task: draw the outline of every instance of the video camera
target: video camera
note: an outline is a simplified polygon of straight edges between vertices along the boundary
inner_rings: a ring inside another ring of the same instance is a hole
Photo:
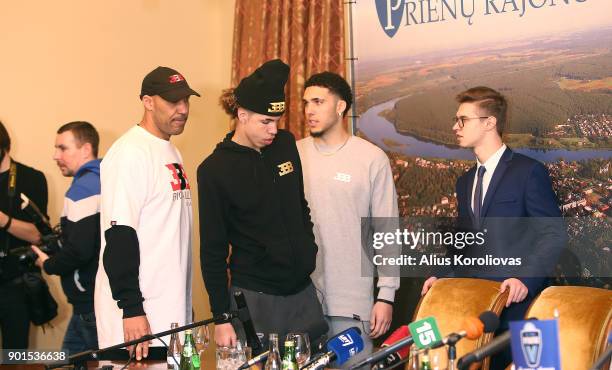
[[[41,239],[42,243],[39,247],[42,251],[51,256],[60,250],[62,245],[62,236],[61,227],[59,224],[52,228],[49,220],[40,210],[37,205],[22,193],[21,196],[22,201],[21,208],[30,218],[41,235]],[[35,252],[28,246],[11,249],[9,252],[10,255],[17,256],[20,262],[27,265],[31,265],[38,258]]]

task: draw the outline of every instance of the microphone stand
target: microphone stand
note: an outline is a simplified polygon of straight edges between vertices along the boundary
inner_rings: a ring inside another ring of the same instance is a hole
[[[235,311],[230,313],[224,313],[218,316],[208,319],[196,322],[179,327],[154,334],[148,334],[140,338],[101,349],[84,351],[70,356],[68,358],[68,365],[73,364],[75,370],[87,369],[86,362],[99,360],[99,355],[108,351],[119,349],[155,339],[196,327],[228,321],[239,316]],[[58,368],[65,366],[67,364],[63,363],[48,364],[44,367],[48,370]]]
[[[458,341],[462,339],[461,335],[455,334],[454,333],[450,335],[449,334],[447,343],[448,347],[448,365],[447,370],[456,370],[455,363],[457,357],[456,346],[455,346]]]
[[[390,354],[406,346],[410,345],[414,342],[413,338],[409,336],[401,339],[390,345],[372,354],[372,355],[356,364],[350,366],[349,370],[355,370],[369,364],[374,363],[380,362]]]
[[[612,355],[612,346],[608,346],[610,347],[604,352],[604,354],[599,357],[593,365],[592,364],[591,370],[597,370],[601,368],[605,363]],[[609,368],[612,369],[612,363],[611,363]]]
[[[375,370],[382,369],[386,370],[390,370],[402,365],[403,365],[410,361],[410,356],[405,356],[407,357],[403,359],[389,367],[385,368],[383,367],[373,366],[372,369]]]

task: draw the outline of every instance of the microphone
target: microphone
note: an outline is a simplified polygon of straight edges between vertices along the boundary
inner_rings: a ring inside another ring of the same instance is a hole
[[[485,311],[479,315],[479,318],[471,317],[466,318],[462,325],[465,329],[457,333],[451,333],[441,340],[433,343],[432,345],[427,348],[432,349],[441,347],[445,345],[455,345],[460,340],[465,337],[472,340],[477,339],[485,333],[490,333],[495,331],[499,326],[499,319],[495,313],[491,311]]]
[[[122,349],[129,346],[152,340],[189,329],[210,324],[214,324],[226,322],[238,316],[234,311],[216,316],[212,318],[196,322],[172,329],[153,334],[147,334],[138,339],[133,340],[107,347],[93,350],[89,350],[71,355],[67,358],[68,364],[73,364],[76,370],[82,368],[87,361],[98,361],[102,359],[109,360],[124,360],[118,356],[116,350]],[[66,361],[60,361],[62,362],[47,364],[45,369],[53,369],[66,366]],[[162,360],[166,358],[165,350],[163,356],[160,354],[158,359]],[[151,359],[151,351],[148,358]]]
[[[327,352],[321,356],[300,368],[300,370],[316,370],[321,369],[336,360],[336,365],[339,366],[343,364],[356,354],[360,352],[364,349],[364,343],[361,337],[361,330],[356,327],[351,327],[336,335],[327,342]]]
[[[403,359],[408,357],[410,348],[407,344],[405,346],[390,354],[382,361],[373,367],[373,369],[381,370],[392,367],[400,363]],[[381,348],[389,347],[391,345],[396,343],[401,340],[410,336],[409,330],[407,325],[403,325],[397,329],[382,343]]]
[[[460,370],[464,370],[468,368],[472,363],[479,362],[492,355],[499,353],[511,344],[511,333],[509,330],[492,339],[489,343],[476,350],[465,355],[458,361],[457,365]],[[537,320],[536,318],[532,317],[526,320]]]
[[[504,349],[511,344],[511,332],[507,331],[502,334],[496,337],[490,342],[486,345],[474,351],[467,354],[461,358],[459,360],[457,364],[459,370],[463,370],[468,369],[472,363],[479,362],[492,355],[496,354]]]
[[[611,331],[608,336],[608,349],[597,359],[593,365],[590,370],[597,370],[601,368],[607,360],[608,359],[612,356],[612,345],[612,331]]]
[[[242,291],[236,291],[234,294],[234,298],[237,306],[238,312],[238,317],[241,322],[246,335],[247,345],[251,347],[252,353],[255,357],[263,352],[263,347],[260,340],[255,331],[254,327],[247,304],[244,295]]]
[[[385,341],[381,347],[384,347],[374,353],[365,359],[350,367],[350,369],[356,369],[368,364],[375,363],[385,359],[377,368],[384,369],[398,363],[408,354],[410,345],[414,342],[412,337],[409,334],[409,330],[407,324],[395,330]]]
[[[254,365],[267,359],[268,355],[269,355],[269,351],[266,351],[254,357],[243,364],[237,369],[239,370],[243,370],[248,368]]]

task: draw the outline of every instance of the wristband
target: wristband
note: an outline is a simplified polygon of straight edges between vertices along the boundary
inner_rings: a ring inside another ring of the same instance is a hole
[[[7,223],[1,228],[2,230],[6,231],[10,228],[13,218],[10,216],[9,215]]]
[[[376,302],[382,302],[390,305],[393,306],[394,302],[387,300],[379,298],[378,299],[377,297]]]

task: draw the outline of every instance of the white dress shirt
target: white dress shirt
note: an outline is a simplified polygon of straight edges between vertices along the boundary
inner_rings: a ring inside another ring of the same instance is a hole
[[[477,158],[477,167],[475,172],[471,196],[470,206],[473,212],[474,195],[478,178],[478,169],[482,166],[484,166],[486,170],[483,176],[482,191],[482,196],[481,205],[483,204],[491,179],[498,164],[503,154],[507,147],[504,143],[483,165]]]

